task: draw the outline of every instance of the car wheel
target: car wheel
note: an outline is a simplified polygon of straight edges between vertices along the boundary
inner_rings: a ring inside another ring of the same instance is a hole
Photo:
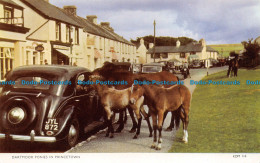
[[[79,139],[79,134],[80,130],[79,126],[79,122],[75,117],[70,124],[69,129],[67,134],[65,146],[68,148],[74,147],[77,143]]]

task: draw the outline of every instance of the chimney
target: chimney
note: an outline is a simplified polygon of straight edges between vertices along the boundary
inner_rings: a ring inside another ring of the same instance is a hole
[[[179,48],[181,44],[179,40],[177,40],[176,45],[177,48]]]
[[[205,47],[206,46],[206,42],[205,39],[202,38],[199,42],[201,43],[202,47]]]
[[[72,5],[68,6],[65,6],[63,7],[64,11],[71,15],[76,16],[77,14],[77,7]]]
[[[95,15],[89,15],[85,17],[88,19],[86,20],[88,20],[93,23],[97,25],[97,16]]]
[[[101,26],[105,28],[110,31],[114,31],[114,30],[111,26],[110,28],[110,23],[108,22],[101,22]]]
[[[140,44],[143,45],[144,45],[144,39],[142,37],[140,40]]]
[[[153,43],[149,43],[149,49],[153,48],[154,46],[154,44]]]

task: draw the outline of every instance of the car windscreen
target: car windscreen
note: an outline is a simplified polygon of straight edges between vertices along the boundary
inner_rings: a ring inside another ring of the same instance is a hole
[[[47,79],[42,77],[34,76],[27,77],[29,76],[25,77],[23,77],[17,78],[15,81],[15,85],[14,83],[13,88],[26,89],[47,90],[49,89],[51,84],[53,83]]]
[[[142,72],[146,73],[153,72],[161,72],[162,71],[162,67],[160,66],[145,66],[142,68]]]

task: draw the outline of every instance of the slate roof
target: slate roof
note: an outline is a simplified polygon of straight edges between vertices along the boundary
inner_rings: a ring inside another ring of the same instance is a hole
[[[185,52],[183,53],[194,52],[201,52],[203,48],[201,44],[202,43],[192,42],[190,43],[189,44],[177,47],[175,46],[155,46],[155,54],[156,53],[178,53]],[[208,46],[206,46],[206,51],[217,52],[216,50]],[[148,49],[148,54],[152,54],[154,49],[154,48],[150,48],[152,49]]]
[[[63,10],[43,0],[20,0],[23,2],[34,10],[40,14],[44,17],[48,19],[56,20],[73,25],[79,27],[81,27],[82,26],[66,14],[63,11]]]
[[[71,18],[83,27],[83,31],[99,36],[105,37],[105,38],[117,41],[131,45],[135,45],[125,39],[114,32],[107,29],[99,25],[93,23],[86,19],[76,15],[77,16],[68,14],[63,10],[61,10]]]

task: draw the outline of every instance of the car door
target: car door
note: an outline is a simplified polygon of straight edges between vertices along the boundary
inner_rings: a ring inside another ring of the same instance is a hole
[[[79,99],[79,106],[81,110],[80,116],[83,118],[84,123],[88,124],[91,123],[96,120],[96,118],[98,115],[99,114],[98,109],[98,100],[95,92],[91,87],[91,85],[88,81],[90,73],[88,72],[83,73],[79,74],[76,80],[76,95]]]

